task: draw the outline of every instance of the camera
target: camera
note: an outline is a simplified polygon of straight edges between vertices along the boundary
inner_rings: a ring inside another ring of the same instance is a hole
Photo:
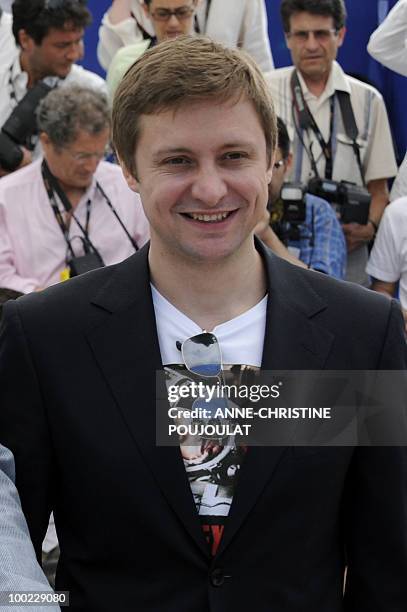
[[[308,188],[308,192],[329,202],[337,212],[341,223],[349,223],[353,222],[364,225],[368,222],[371,195],[366,188],[347,181],[342,181],[338,182],[326,179],[313,178],[309,181]]]
[[[20,146],[27,146],[29,139],[37,133],[36,110],[39,103],[49,92],[51,88],[43,82],[39,82],[31,89],[26,94],[13,111],[2,127],[0,134],[0,164],[3,169],[10,172],[14,171],[20,164],[23,158],[23,153]]]
[[[68,263],[71,278],[77,276],[104,266],[103,262],[98,254],[94,252],[89,252],[82,256],[75,257],[71,259]]]
[[[302,183],[294,182],[285,182],[282,187],[279,200],[269,207],[270,215],[270,222],[275,232],[282,242],[286,244],[291,240],[298,240],[302,238],[301,231],[301,225],[305,223],[306,217],[306,209],[305,190]]]

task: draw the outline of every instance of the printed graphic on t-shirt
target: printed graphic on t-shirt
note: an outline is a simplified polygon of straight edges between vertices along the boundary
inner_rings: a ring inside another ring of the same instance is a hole
[[[237,485],[239,473],[247,450],[245,446],[237,445],[232,437],[225,439],[209,439],[189,440],[185,438],[180,439],[182,456],[201,523],[203,531],[208,543],[212,556],[216,554],[225,526]],[[206,379],[196,376],[188,371],[185,366],[176,364],[165,367],[167,389],[172,385],[187,386],[203,381],[207,384],[212,385],[221,384],[220,380]],[[244,385],[248,387],[254,384],[255,379],[259,372],[259,368],[243,365],[223,365],[223,371],[224,383],[228,385]],[[194,400],[189,398],[177,400],[176,407],[186,410],[194,408]],[[246,399],[237,400],[227,399],[228,407],[247,404]]]

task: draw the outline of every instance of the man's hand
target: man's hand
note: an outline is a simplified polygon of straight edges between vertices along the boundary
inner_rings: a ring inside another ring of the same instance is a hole
[[[365,226],[357,223],[353,223],[343,224],[342,228],[344,232],[347,244],[347,248],[348,252],[351,252],[363,245],[369,242],[374,239],[375,233],[375,229],[372,223],[368,222]]]
[[[13,172],[31,163],[32,161],[32,153],[27,149],[23,147],[20,147],[23,153],[23,157],[21,162],[20,163],[20,164]],[[0,178],[9,174],[12,174],[10,173],[12,172],[4,170],[0,165]]]

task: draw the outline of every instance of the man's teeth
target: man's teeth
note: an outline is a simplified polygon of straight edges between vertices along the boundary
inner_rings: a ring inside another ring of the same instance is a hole
[[[229,212],[225,212],[223,213],[215,214],[211,215],[205,214],[204,215],[191,213],[189,215],[192,219],[200,221],[209,222],[216,222],[221,221],[228,217],[230,213]]]

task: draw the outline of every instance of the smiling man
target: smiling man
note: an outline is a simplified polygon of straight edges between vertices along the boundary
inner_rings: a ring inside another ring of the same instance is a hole
[[[293,67],[283,68],[270,73],[268,80],[278,113],[288,127],[293,155],[293,168],[289,178],[307,184],[311,178],[317,177],[337,181],[350,181],[360,186],[366,185],[371,195],[371,202],[367,224],[349,222],[342,225],[348,246],[347,279],[360,284],[369,285],[365,269],[367,258],[367,245],[374,237],[388,199],[387,179],[395,176],[397,171],[391,134],[384,102],[380,93],[372,87],[345,74],[336,60],[337,54],[345,39],[346,10],[344,0],[282,0],[280,8],[287,45],[291,53]],[[352,134],[353,122],[357,132]]]
[[[278,259],[254,239],[254,228],[265,213],[276,145],[276,120],[268,88],[257,66],[245,55],[204,38],[179,37],[148,50],[132,67],[117,90],[112,118],[115,146],[130,187],[140,194],[151,229],[151,244],[121,264],[93,272],[41,293],[5,304],[0,332],[0,441],[12,448],[17,470],[17,484],[35,547],[38,551],[53,508],[62,552],[56,578],[56,589],[68,590],[74,610],[138,610],[140,612],[230,612],[255,607],[260,612],[301,612],[305,610],[402,612],[407,597],[407,461],[405,448],[247,448],[233,439],[201,439],[193,447],[159,447],[156,443],[156,372],[165,369],[166,381],[192,382],[194,362],[206,346],[206,359],[194,364],[203,371],[214,364],[227,379],[232,372],[242,381],[253,381],[260,367],[264,369],[403,369],[406,365],[402,318],[397,304],[351,284],[345,284]],[[349,566],[346,592],[343,594],[344,567]]]
[[[84,50],[83,43],[84,29],[91,23],[91,16],[86,6],[86,0],[14,0],[12,8],[12,28],[18,52],[9,57],[9,61],[2,64],[0,68],[0,126],[2,126],[28,91],[43,79],[51,88],[73,84],[105,91],[105,83],[102,78],[76,64],[83,56]],[[34,149],[38,139],[30,135],[25,144],[23,165],[31,160],[28,150]]]

